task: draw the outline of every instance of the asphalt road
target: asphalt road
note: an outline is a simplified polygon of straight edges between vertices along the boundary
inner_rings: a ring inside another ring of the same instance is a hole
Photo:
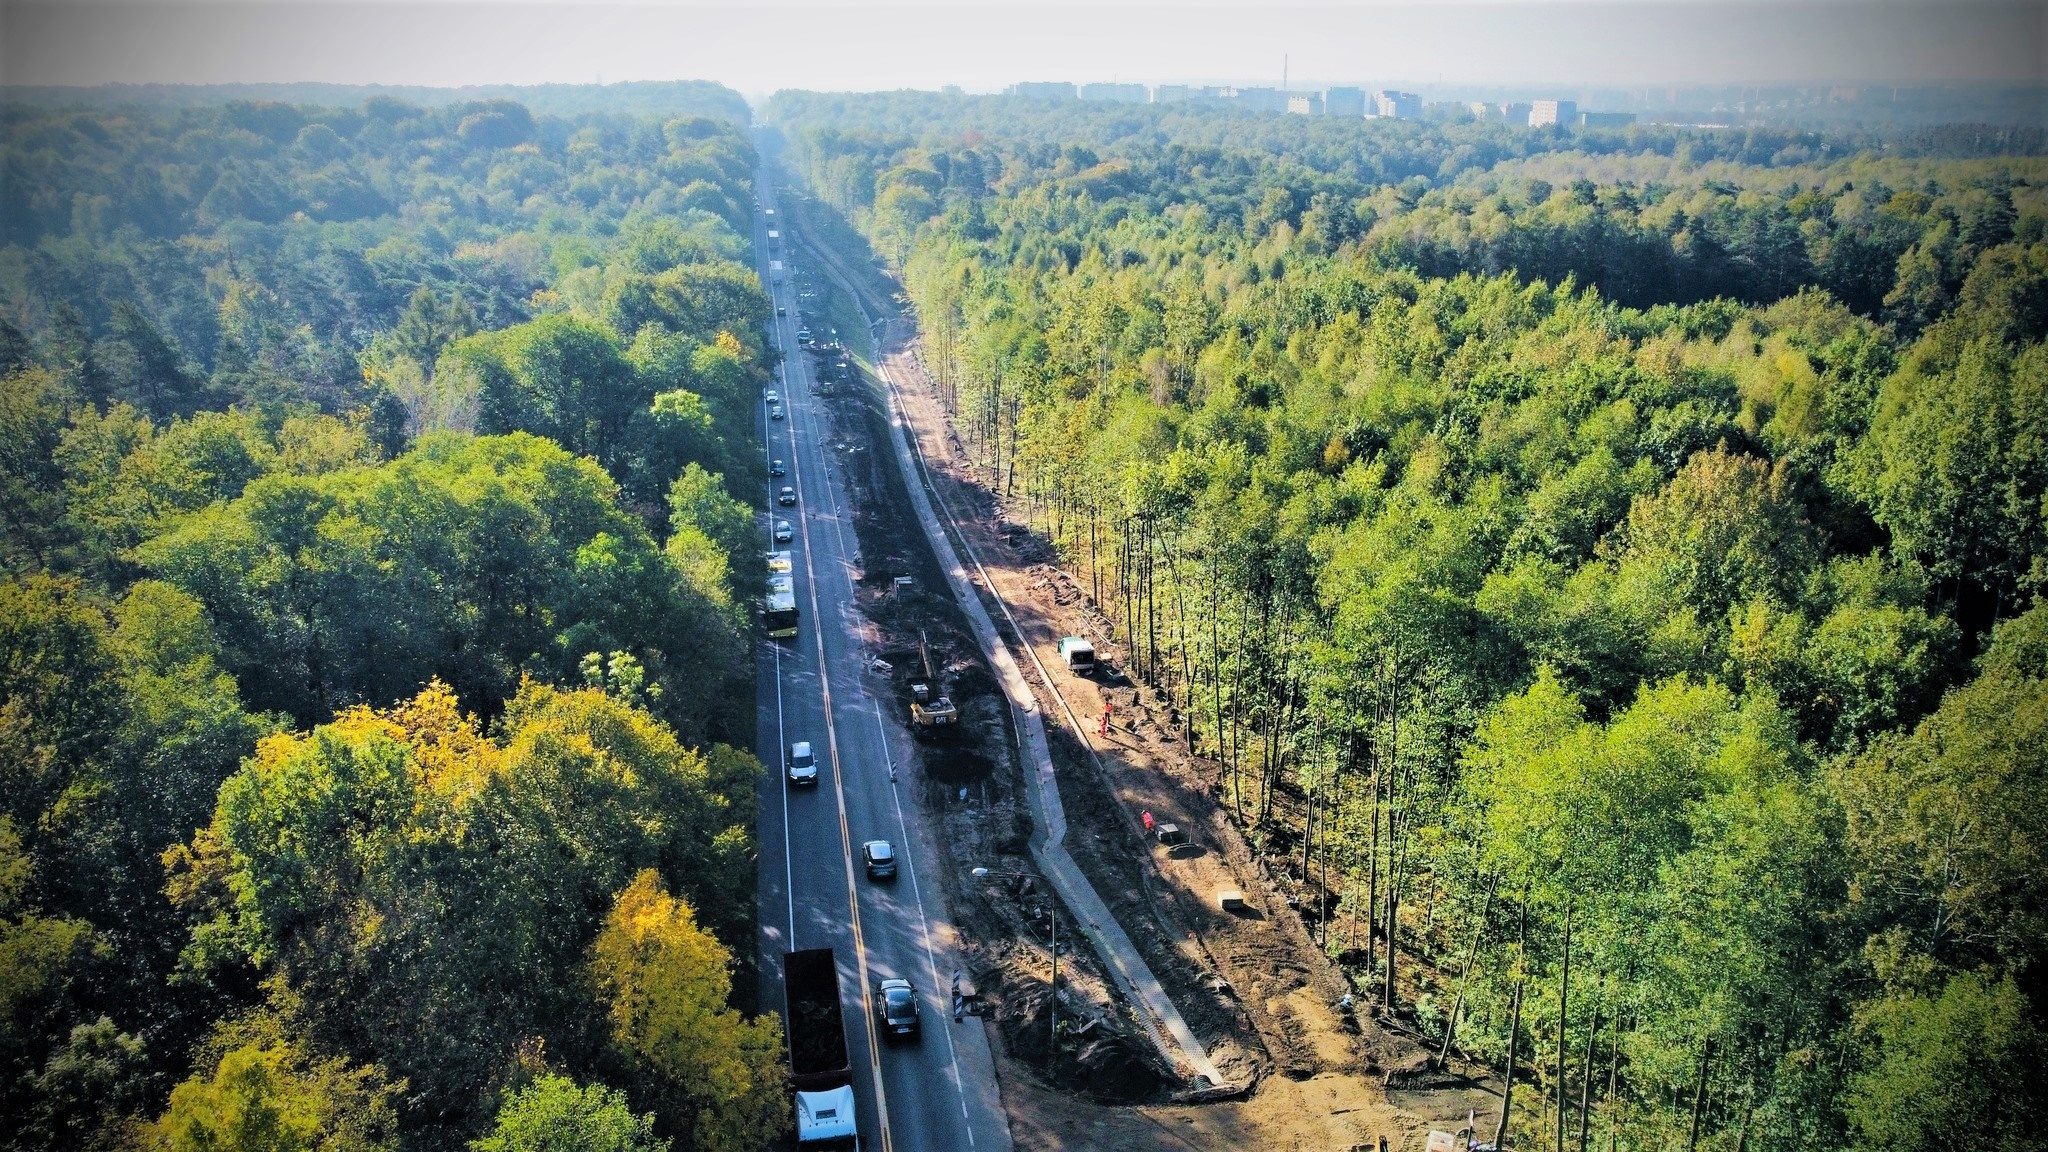
[[[780,955],[795,948],[835,948],[859,1109],[861,1148],[886,1152],[1009,1152],[1011,1145],[985,1032],[976,1017],[955,1025],[949,1009],[950,976],[960,964],[937,880],[933,840],[916,806],[909,765],[911,742],[904,719],[865,664],[853,585],[858,545],[837,452],[826,442],[829,426],[811,376],[811,357],[796,344],[800,322],[790,244],[767,169],[757,175],[760,204],[776,213],[756,216],[755,239],[763,283],[786,315],[775,318],[772,340],[786,355],[775,380],[788,418],[772,421],[763,402],[761,475],[772,516],[789,520],[796,531],[791,550],[801,622],[796,638],[757,644],[758,709],[756,752],[766,768],[759,790],[759,881],[763,1006],[781,1008]],[[883,978],[911,980],[924,1006],[922,1038],[912,1042],[880,1043],[866,993]],[[821,768],[818,786],[790,789],[782,772],[787,746],[810,740]],[[857,849],[869,839],[888,839],[897,849],[900,873],[892,882],[867,879]],[[774,493],[786,483],[800,494],[796,508],[774,506]],[[787,477],[768,476],[770,459],[785,461]],[[771,226],[783,234],[772,248],[765,234]],[[771,275],[770,260],[781,260],[783,272]]]

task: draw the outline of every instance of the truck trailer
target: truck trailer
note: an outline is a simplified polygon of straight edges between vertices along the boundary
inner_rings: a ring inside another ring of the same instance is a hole
[[[805,1152],[857,1152],[859,1147],[851,1065],[844,1027],[834,951],[829,948],[790,951],[784,956],[785,1026],[790,1048],[791,1081],[795,1091],[795,1113],[798,1147]]]

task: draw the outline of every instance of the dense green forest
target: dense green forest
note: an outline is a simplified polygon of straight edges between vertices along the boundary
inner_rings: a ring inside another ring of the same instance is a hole
[[[207,1149],[555,1148],[571,1132],[619,1149],[749,1149],[785,1123],[779,1022],[734,1010],[733,988],[752,988],[754,762],[743,605],[734,581],[757,545],[738,465],[767,368],[765,295],[750,266],[754,155],[735,93],[687,85],[659,93],[660,116],[561,107],[549,116],[502,98],[425,107],[382,94],[345,108],[266,103],[0,106],[0,805],[0,1148]]]
[[[1625,1148],[2023,1148],[2042,1101],[2048,764],[2048,161],[1987,151],[1968,130],[1896,141],[1763,131],[1532,131],[1475,124],[1356,122],[948,97],[780,95],[769,107],[800,180],[850,219],[902,275],[922,327],[924,354],[988,484],[1045,534],[1127,641],[1129,671],[1165,696],[1253,842],[1313,893],[1308,914],[1363,988],[1441,1043],[1486,1059],[1515,1083],[1512,1137]]]

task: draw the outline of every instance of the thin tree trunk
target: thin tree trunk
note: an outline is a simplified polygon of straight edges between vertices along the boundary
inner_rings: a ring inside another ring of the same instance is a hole
[[[1687,1146],[1687,1152],[1695,1152],[1702,1125],[1707,1093],[1708,1074],[1713,1046],[1712,1036],[1708,1036],[1703,1042],[1698,1081],[1692,1114],[1690,1135]]]
[[[1446,1066],[1469,981],[1497,889],[1499,876],[1496,872],[1490,879],[1480,918],[1475,928],[1461,972],[1453,1006],[1446,1020],[1446,1033],[1435,1065],[1440,1070]]]
[[[1611,1111],[1609,1152],[1617,1152],[1619,1131],[1626,1102],[1618,1096],[1618,1076],[1620,1049],[1620,1038],[1618,1034],[1610,1043],[1610,1073],[1607,1098]]]
[[[1387,1013],[1392,1014],[1396,1008],[1397,942],[1400,881],[1396,854],[1401,845],[1401,803],[1402,759],[1399,741],[1399,678],[1397,661],[1392,666],[1389,746],[1393,761],[1388,794],[1388,878],[1386,908],[1386,954],[1383,1002]]]
[[[1503,1087],[1501,1113],[1492,1142],[1496,1149],[1503,1148],[1509,1125],[1513,1084],[1516,1071],[1516,1058],[1524,989],[1526,982],[1526,951],[1528,908],[1528,887],[1525,881],[1525,888],[1521,901],[1518,936],[1517,981],[1513,996],[1509,1034],[1509,1048]]]
[[[1556,1084],[1556,1152],[1564,1152],[1568,1106],[1566,1067],[1569,986],[1573,905],[1569,901],[1566,906],[1560,982],[1560,1015],[1555,1074]]]
[[[1380,796],[1385,769],[1382,746],[1375,733],[1372,759],[1373,773],[1369,805],[1371,818],[1371,828],[1368,851],[1367,903],[1366,914],[1367,926],[1366,965],[1369,973],[1375,959],[1377,928],[1381,810]]]
[[[1578,1152],[1587,1152],[1589,1133],[1589,1119],[1591,1088],[1594,1072],[1595,1046],[1602,1016],[1600,1003],[1596,1001],[1595,1012],[1587,1038],[1578,1121]]]

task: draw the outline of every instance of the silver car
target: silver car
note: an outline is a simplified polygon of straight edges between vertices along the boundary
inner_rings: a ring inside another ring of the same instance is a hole
[[[885,840],[870,840],[862,844],[862,858],[867,875],[871,879],[893,879],[896,874],[896,860],[891,843]]]
[[[819,778],[819,771],[810,741],[797,741],[790,744],[786,759],[786,775],[790,785],[817,785]]]
[[[793,538],[793,528],[787,520],[777,520],[774,524],[773,536],[776,543],[790,543]]]

